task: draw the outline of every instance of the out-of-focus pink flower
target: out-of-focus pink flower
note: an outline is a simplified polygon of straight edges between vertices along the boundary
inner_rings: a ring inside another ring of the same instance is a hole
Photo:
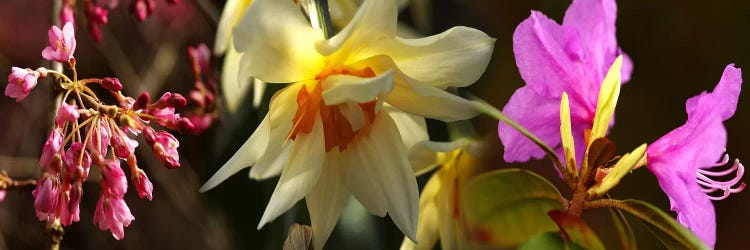
[[[85,1],[84,10],[88,21],[87,23],[87,27],[94,40],[97,42],[102,42],[102,36],[100,26],[108,22],[107,16],[108,14],[108,10],[104,8],[97,6],[90,1]]]
[[[4,191],[0,191],[0,202],[4,201],[6,195],[6,191],[2,190]]]
[[[60,23],[64,24],[67,23],[71,23],[75,24],[74,7],[74,6],[70,4],[70,1],[63,1],[63,6],[60,13]]]
[[[124,200],[121,198],[113,197],[106,193],[102,193],[97,204],[94,215],[94,223],[99,225],[100,230],[109,230],[115,239],[119,240],[124,237],[124,227],[129,226],[131,222],[135,219]]]
[[[82,152],[83,146],[80,142],[73,142],[67,150],[63,158],[66,166],[66,171],[72,174],[74,180],[84,181],[87,179],[92,160],[90,154],[86,151]],[[80,154],[83,153],[83,156]]]
[[[117,7],[119,4],[119,0],[98,0],[97,3],[102,6],[104,6],[109,9],[113,9]]]
[[[59,152],[63,142],[62,127],[57,127],[49,134],[48,138],[43,147],[39,162],[39,166],[49,167],[52,160],[53,156]]]
[[[138,169],[136,174],[133,176],[132,180],[134,184],[139,197],[148,199],[149,201],[153,199],[152,198],[153,185],[150,181],[146,174],[140,169]]]
[[[205,113],[207,114],[189,116],[189,118],[191,122],[194,126],[195,127],[191,130],[189,132],[194,135],[199,135],[201,134],[212,125],[215,115],[212,113]]]
[[[42,51],[42,56],[46,59],[61,62],[69,62],[73,57],[76,48],[76,44],[74,28],[72,22],[66,22],[62,30],[56,26],[52,26],[48,32],[49,40],[49,46]]]
[[[35,190],[31,193],[34,197],[34,205],[38,219],[41,221],[47,220],[48,221],[53,221],[56,216],[56,210],[58,201],[60,184],[58,179],[54,176],[44,174],[41,180],[38,181]]]
[[[132,0],[131,3],[130,10],[136,15],[137,19],[141,22],[143,22],[148,15],[154,12],[155,4],[154,0]]]
[[[127,180],[118,160],[113,160],[109,159],[104,161],[102,165],[102,177],[101,184],[103,192],[107,192],[111,196],[117,198],[123,198],[127,190]]]
[[[12,71],[8,78],[8,83],[5,90],[5,95],[12,98],[16,98],[16,102],[19,102],[26,98],[36,85],[39,77],[39,73],[35,71],[28,69],[24,69],[16,67],[12,67]]]
[[[55,120],[58,126],[63,126],[65,122],[72,122],[78,119],[79,117],[79,113],[77,107],[74,105],[69,104],[65,103],[62,103],[57,113],[56,118]]]
[[[209,48],[203,43],[202,43],[195,47],[191,47],[193,46],[188,47],[188,53],[193,63],[193,70],[197,73],[204,72],[208,72],[211,55]]]

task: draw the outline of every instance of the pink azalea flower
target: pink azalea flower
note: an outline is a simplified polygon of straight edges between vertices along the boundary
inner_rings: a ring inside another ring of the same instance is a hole
[[[728,164],[729,156],[724,154],[723,160],[717,163],[724,153],[727,141],[727,132],[722,123],[733,115],[736,109],[742,83],[741,70],[730,64],[725,69],[721,79],[713,91],[709,93],[704,92],[687,100],[686,107],[688,118],[685,124],[672,131],[648,146],[647,151],[647,166],[655,175],[661,187],[669,198],[672,210],[677,212],[677,220],[691,230],[710,247],[714,245],[716,238],[716,223],[714,210],[711,200],[725,199],[730,193],[740,192],[746,185],[740,181],[744,173],[744,167],[737,160],[729,170],[712,170],[712,168]],[[731,179],[723,178],[724,182],[711,179],[721,177],[735,173],[736,177]],[[719,197],[707,195],[715,192],[723,192]]]
[[[24,69],[16,67],[12,67],[12,71],[8,78],[8,83],[5,90],[5,95],[12,98],[16,98],[16,102],[19,102],[26,98],[36,85],[39,77],[39,73],[35,71],[28,69]]]
[[[74,105],[68,104],[63,102],[58,110],[55,121],[58,126],[63,126],[65,122],[72,122],[78,119],[79,117],[79,113],[77,107]]]
[[[34,205],[38,219],[41,221],[47,220],[48,221],[53,221],[56,217],[56,210],[58,201],[60,184],[58,179],[56,177],[48,175],[43,175],[42,179],[38,181],[35,190],[31,192],[34,197]]]
[[[74,28],[72,23],[69,22],[64,25],[62,30],[56,26],[52,26],[48,32],[49,40],[49,46],[45,48],[42,52],[43,57],[48,60],[62,62],[69,62],[73,57],[76,47]]]
[[[121,198],[113,197],[108,194],[103,192],[100,197],[96,207],[93,219],[94,219],[94,223],[99,225],[100,230],[109,230],[115,239],[119,240],[124,237],[124,227],[129,226],[131,222],[135,219],[124,200]]]
[[[531,16],[518,25],[513,35],[513,47],[517,65],[526,85],[515,92],[503,109],[504,113],[528,129],[551,147],[561,150],[559,106],[563,92],[567,92],[570,98],[571,120],[578,163],[582,159],[585,148],[584,129],[592,128],[600,86],[610,66],[622,52],[618,46],[615,35],[616,5],[614,0],[574,0],[566,12],[562,26],[538,11],[532,11]],[[504,159],[508,162],[523,162],[532,158],[541,159],[545,153],[531,141],[506,124],[501,122],[498,128],[498,134],[505,148]],[[629,80],[632,69],[632,63],[626,55],[623,62],[622,77],[623,84]]]
[[[142,170],[138,169],[137,173],[134,176],[132,180],[134,184],[139,197],[148,199],[149,201],[152,200],[153,185],[150,181],[146,174]]]
[[[62,127],[57,127],[49,134],[48,138],[43,147],[42,153],[40,157],[39,164],[40,166],[49,167],[53,157],[56,154],[60,151],[63,141]]]

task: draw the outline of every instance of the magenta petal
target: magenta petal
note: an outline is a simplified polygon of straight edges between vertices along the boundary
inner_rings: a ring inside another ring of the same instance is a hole
[[[615,33],[615,24],[617,7],[614,0],[576,0],[571,3],[564,16],[563,26],[572,28],[579,31],[581,47],[585,48],[584,62],[587,69],[598,69],[588,73],[594,73],[594,79],[603,79],[603,77],[618,52],[617,43]]]
[[[649,168],[656,176],[660,186],[668,196],[671,204],[671,209],[677,213],[677,219],[679,223],[685,226],[693,232],[709,247],[713,247],[716,239],[716,224],[714,207],[706,194],[701,190],[699,185],[695,180],[696,176],[695,172],[685,171],[675,172],[671,169],[679,162],[670,161],[652,160],[649,156]]]
[[[560,144],[559,125],[560,127],[559,110],[559,101],[553,98],[548,98],[540,96],[532,89],[528,85],[517,90],[503,109],[503,113],[531,131],[543,141],[552,147],[555,147]],[[501,121],[498,128],[498,134],[505,148],[504,155],[505,162],[522,162],[527,161],[532,158],[540,159],[545,155],[544,151],[530,140],[511,127]]]
[[[530,17],[518,25],[513,35],[513,48],[519,70],[524,81],[539,94],[546,97],[560,98],[563,92],[578,84],[577,80],[581,70],[576,61],[577,54],[571,52],[577,47],[565,40],[574,39],[578,40],[576,35],[571,35],[570,31],[566,33],[561,26],[540,12],[532,11]]]
[[[741,69],[737,68],[732,64],[727,65],[719,82],[711,93],[704,92],[687,100],[686,104],[686,108],[689,118],[697,116],[704,116],[708,113],[715,113],[724,121],[730,118],[735,112],[741,88],[742,80],[742,76]]]

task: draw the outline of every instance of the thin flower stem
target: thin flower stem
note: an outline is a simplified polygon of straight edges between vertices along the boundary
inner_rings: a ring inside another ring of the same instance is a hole
[[[309,9],[310,13],[309,15],[311,23],[313,27],[322,31],[326,39],[330,39],[333,35],[334,30],[332,25],[329,11],[328,6],[328,0],[310,0],[309,4],[311,5]]]
[[[1,172],[0,173],[0,190],[15,190],[32,187],[33,188],[36,184],[36,179],[16,180],[10,177],[3,171]]]
[[[536,136],[521,125],[516,122],[491,105],[475,96],[469,94],[469,98],[473,100],[472,103],[475,108],[481,112],[498,120],[504,122],[515,129],[520,133],[528,138],[545,151],[547,155],[553,163],[563,175],[566,183],[571,189],[575,189],[575,183],[572,179],[555,152],[549,146]]]

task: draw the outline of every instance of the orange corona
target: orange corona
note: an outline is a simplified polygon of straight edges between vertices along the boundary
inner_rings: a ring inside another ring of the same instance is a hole
[[[351,70],[344,68],[330,68],[323,71],[315,77],[316,82],[311,91],[307,89],[308,85],[303,85],[300,89],[296,100],[298,108],[292,121],[294,125],[289,135],[290,139],[295,140],[297,135],[311,133],[315,119],[315,115],[320,114],[324,133],[326,153],[330,151],[338,145],[340,152],[346,150],[349,143],[353,141],[359,132],[369,128],[375,117],[376,100],[364,103],[359,103],[359,107],[363,112],[365,120],[365,125],[355,131],[340,109],[340,105],[326,105],[322,98],[322,81],[327,77],[333,75],[350,75],[365,78],[375,77],[377,75],[369,68],[365,68],[361,70]]]

